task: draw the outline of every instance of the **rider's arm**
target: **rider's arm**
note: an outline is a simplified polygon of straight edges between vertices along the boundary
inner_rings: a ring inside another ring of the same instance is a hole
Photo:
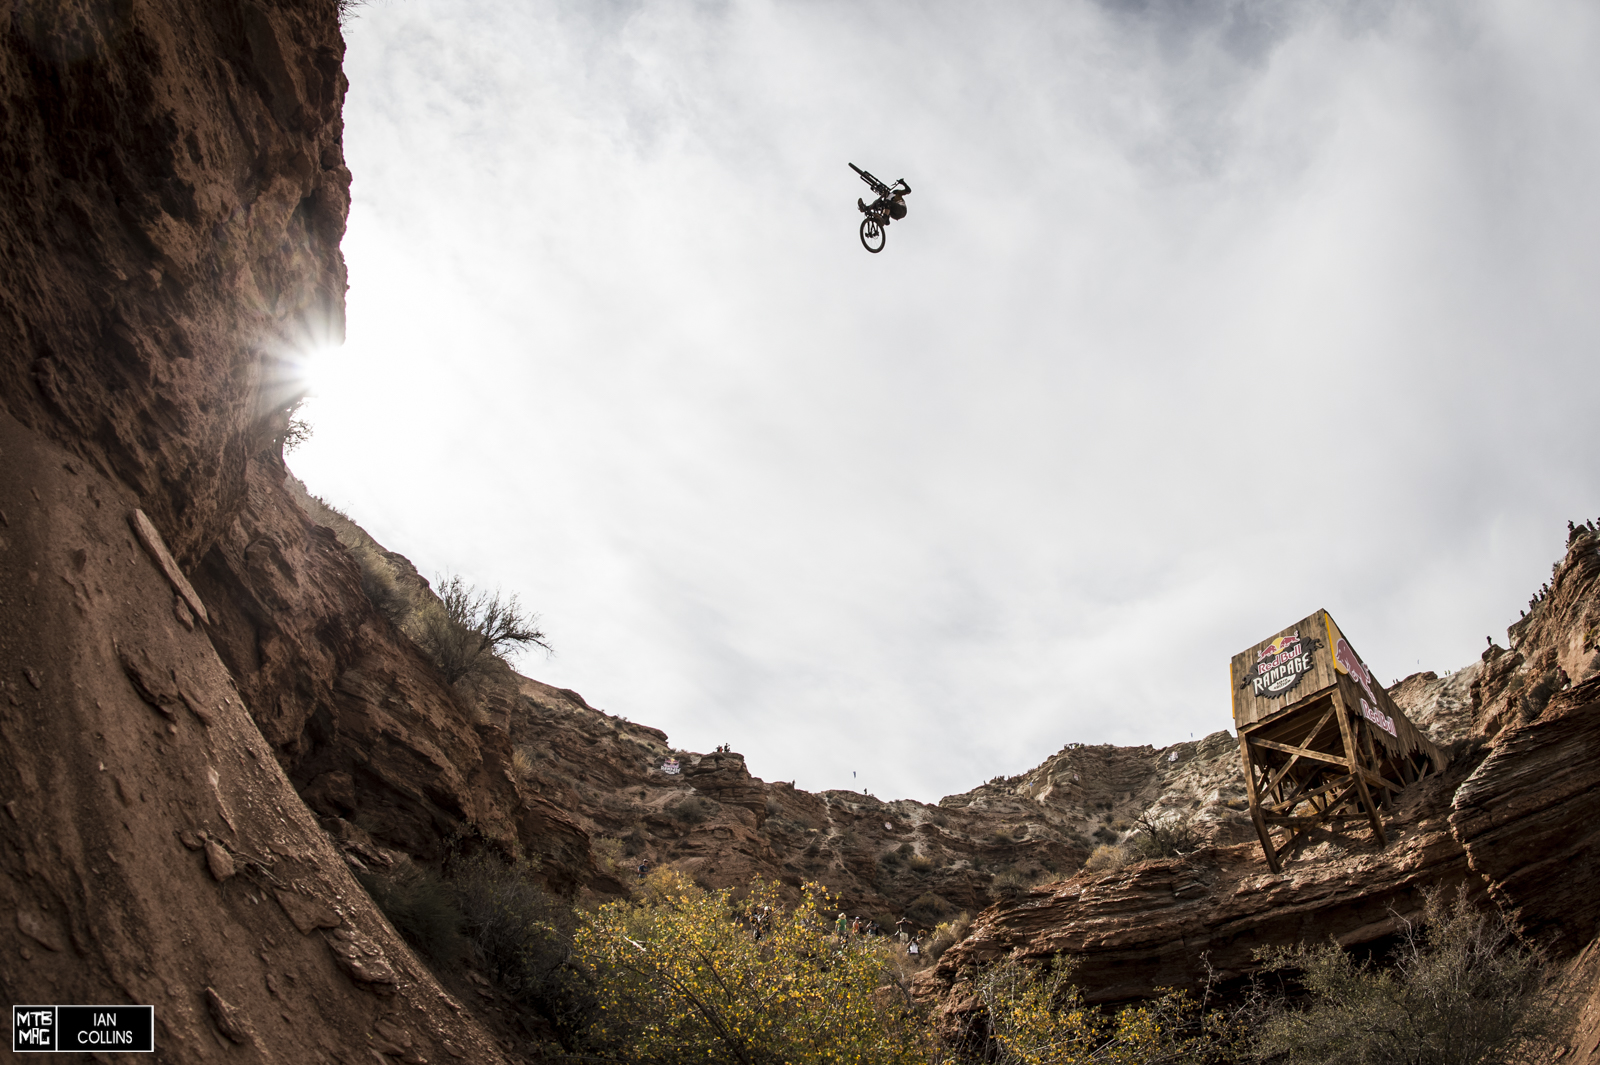
[[[897,179],[897,184],[901,187],[900,191],[904,194],[909,194],[912,190],[908,183],[902,178]]]

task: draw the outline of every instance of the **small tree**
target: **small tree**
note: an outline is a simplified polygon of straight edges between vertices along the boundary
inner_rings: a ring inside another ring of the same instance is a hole
[[[1232,1060],[1239,1036],[1228,1016],[1206,1009],[1185,992],[1165,990],[1156,998],[1110,1013],[1084,1004],[1080,989],[1071,982],[1072,964],[1059,956],[1047,964],[1029,963],[1013,955],[987,966],[973,981],[983,1007],[992,1043],[985,1058],[1004,1065],[1199,1065],[1206,1062]]]
[[[589,915],[575,937],[575,955],[588,972],[600,1004],[600,1019],[588,1032],[594,1050],[628,1061],[706,1065],[820,1065],[845,1061],[862,1065],[909,1065],[926,1061],[926,1025],[892,994],[879,993],[891,981],[888,944],[879,942],[842,942],[829,934],[830,922],[821,911],[826,899],[817,885],[807,885],[797,906],[785,907],[775,887],[756,882],[745,899],[735,899],[731,890],[705,891],[671,868],[660,868],[647,877],[641,901],[608,902]]]
[[[437,578],[439,602],[419,611],[414,635],[421,647],[434,659],[447,681],[454,683],[480,667],[487,658],[505,660],[514,650],[531,644],[551,650],[547,637],[538,626],[539,615],[523,612],[515,593],[504,599],[498,590],[491,594],[476,589],[455,575]]]
[[[1136,852],[1140,858],[1163,858],[1180,857],[1199,848],[1203,841],[1201,833],[1191,822],[1176,814],[1158,817],[1148,812],[1135,819],[1139,828],[1132,841]]]
[[[1519,941],[1512,927],[1498,913],[1486,914],[1469,905],[1463,888],[1451,904],[1440,890],[1426,895],[1423,930],[1409,922],[1388,970],[1357,961],[1333,943],[1263,953],[1270,970],[1297,973],[1310,1001],[1301,1009],[1281,1001],[1269,1007],[1260,1025],[1255,1057],[1297,1065],[1504,1065],[1527,1060],[1557,1029],[1560,1018],[1558,994],[1544,972],[1545,960],[1538,950]]]

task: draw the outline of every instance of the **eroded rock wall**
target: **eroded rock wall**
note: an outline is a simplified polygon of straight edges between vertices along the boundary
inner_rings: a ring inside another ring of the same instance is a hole
[[[424,849],[439,820],[475,821],[516,841],[515,790],[426,669],[371,663],[386,655],[415,663],[377,630],[349,583],[349,564],[284,504],[278,447],[298,386],[282,369],[295,350],[341,334],[345,269],[338,251],[350,184],[340,151],[343,49],[335,0],[208,2],[189,0],[19,0],[0,12],[0,482],[0,950],[0,988],[13,1002],[152,1003],[160,1061],[351,1061],[381,1052],[401,1060],[502,1060],[501,1051],[396,938],[293,785],[289,773],[337,772],[341,759],[412,763],[376,792],[393,833]]]
[[[185,567],[194,564],[231,520],[245,492],[245,464],[281,431],[296,385],[278,379],[279,357],[320,338],[341,338],[345,273],[338,247],[348,206],[350,176],[342,157],[343,46],[333,1],[204,3],[193,0],[18,0],[0,22],[0,142],[6,155],[0,177],[0,402],[12,416],[132,490]]]

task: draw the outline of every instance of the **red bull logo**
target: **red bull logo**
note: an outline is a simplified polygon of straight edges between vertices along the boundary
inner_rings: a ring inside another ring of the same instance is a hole
[[[1385,714],[1375,706],[1370,705],[1366,699],[1360,699],[1361,712],[1364,717],[1393,736],[1397,737],[1397,730],[1393,718]]]
[[[1314,638],[1302,639],[1298,631],[1275,639],[1260,647],[1253,676],[1247,677],[1246,682],[1251,684],[1253,693],[1258,697],[1273,698],[1281,696],[1294,688],[1313,664],[1312,652],[1318,644]]]
[[[1336,643],[1335,652],[1336,662],[1359,683],[1372,703],[1376,704],[1377,700],[1373,691],[1371,673],[1342,636]],[[1388,731],[1394,731],[1391,725]]]

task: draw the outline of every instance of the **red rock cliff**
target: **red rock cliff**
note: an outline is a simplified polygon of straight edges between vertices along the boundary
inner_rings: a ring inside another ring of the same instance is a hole
[[[296,387],[281,372],[286,352],[341,330],[345,270],[338,251],[350,185],[340,149],[343,51],[335,0],[20,0],[0,19],[0,242],[0,950],[0,990],[13,1002],[154,1004],[159,1061],[352,1061],[380,1051],[403,1060],[501,1060],[501,1051],[419,964],[372,905],[293,784],[326,780],[331,803],[342,773],[378,799],[377,830],[424,851],[438,832],[469,821],[506,845],[577,829],[528,820],[502,767],[505,739],[483,738],[420,661],[387,631],[351,584],[349,561],[285,499],[278,447]]]

